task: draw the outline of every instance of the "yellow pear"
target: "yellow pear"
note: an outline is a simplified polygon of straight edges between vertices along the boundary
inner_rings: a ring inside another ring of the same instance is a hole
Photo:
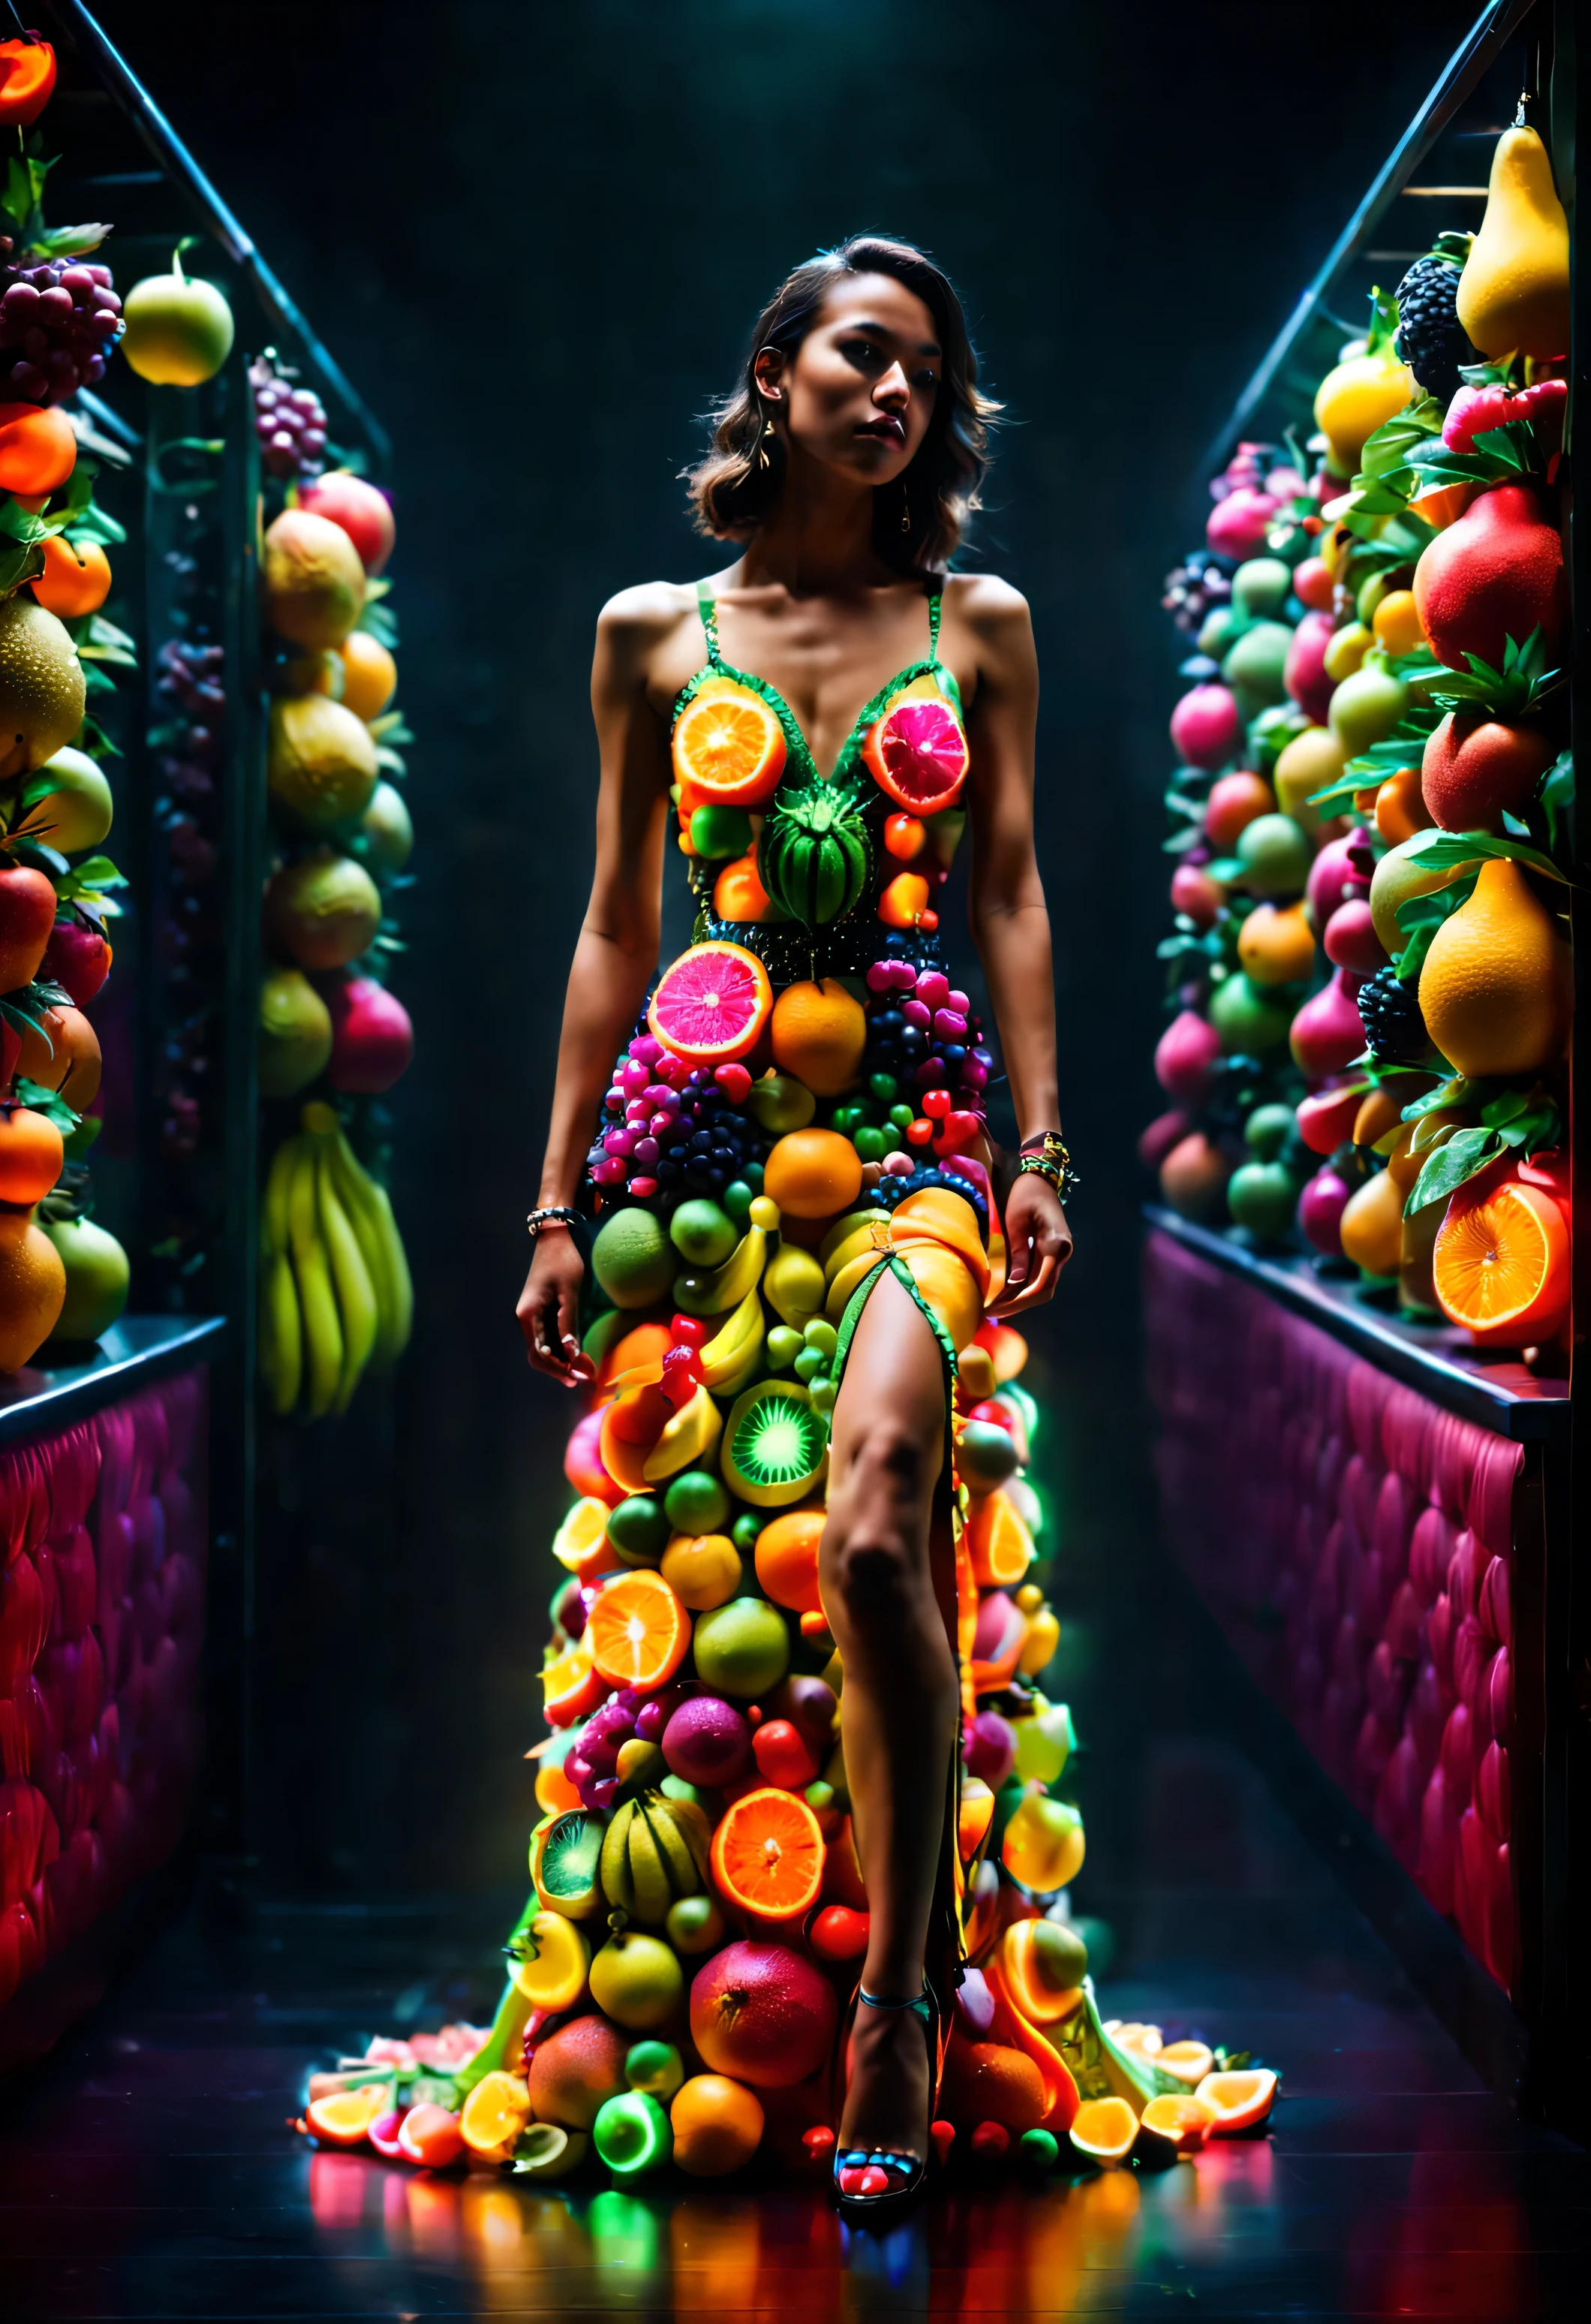
[[[1489,358],[1499,358],[1516,352],[1541,360],[1567,354],[1569,344],[1569,237],[1565,212],[1555,189],[1549,154],[1536,130],[1518,125],[1504,131],[1494,152],[1485,217],[1460,277],[1457,296],[1458,318],[1476,346]]]
[[[1472,897],[1436,929],[1420,975],[1419,1003],[1432,1041],[1459,1073],[1470,1077],[1523,1075],[1557,1061],[1567,1040],[1572,1010],[1572,972],[1569,948],[1516,861],[1492,858],[1482,863]]]

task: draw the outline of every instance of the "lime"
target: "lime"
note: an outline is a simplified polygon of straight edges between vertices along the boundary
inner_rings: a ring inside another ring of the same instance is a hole
[[[728,804],[714,803],[697,807],[690,816],[690,841],[696,854],[711,861],[743,855],[751,844],[751,825],[745,810]]]
[[[716,1267],[730,1255],[739,1239],[739,1230],[715,1201],[704,1197],[685,1201],[673,1213],[668,1231],[675,1246],[687,1260],[696,1267]]]
[[[1267,898],[1301,894],[1309,875],[1311,855],[1309,841],[1301,825],[1290,816],[1274,813],[1258,816],[1246,825],[1237,839],[1236,853],[1244,866],[1243,883],[1251,892]]]
[[[1291,568],[1280,558],[1266,557],[1252,558],[1240,565],[1232,577],[1232,602],[1246,614],[1255,620],[1279,614],[1293,586]]]
[[[627,1564],[656,1566],[669,1539],[671,1526],[664,1508],[651,1496],[635,1495],[619,1503],[611,1512],[605,1528],[608,1537]]]
[[[803,1333],[788,1324],[777,1324],[768,1331],[766,1341],[766,1351],[772,1370],[778,1372],[788,1369],[804,1345]]]
[[[1279,1008],[1240,971],[1228,975],[1217,989],[1209,1004],[1209,1020],[1219,1035],[1224,1053],[1259,1056],[1279,1047],[1286,1038],[1291,1021],[1291,1011]]]
[[[668,1526],[676,1532],[694,1536],[713,1533],[721,1528],[730,1510],[730,1497],[719,1478],[701,1470],[687,1470],[676,1476],[668,1486],[662,1504]]]
[[[1293,1107],[1280,1102],[1257,1106],[1250,1115],[1245,1128],[1245,1140],[1252,1153],[1261,1161],[1273,1161],[1282,1153],[1295,1128],[1296,1118]]]
[[[1222,678],[1251,712],[1284,699],[1283,674],[1293,638],[1292,629],[1283,622],[1260,620],[1244,632],[1232,646],[1222,664]]]
[[[754,1511],[743,1511],[736,1518],[731,1531],[736,1547],[744,1555],[751,1554],[764,1522]]]
[[[785,1674],[789,1660],[789,1637],[782,1612],[765,1600],[738,1597],[702,1616],[696,1624],[694,1644],[697,1674],[706,1687],[726,1695],[750,1701],[770,1690]]]
[[[592,1268],[599,1286],[618,1308],[638,1308],[662,1298],[673,1282],[676,1257],[659,1222],[650,1212],[633,1204],[615,1210],[598,1232],[592,1250]]]

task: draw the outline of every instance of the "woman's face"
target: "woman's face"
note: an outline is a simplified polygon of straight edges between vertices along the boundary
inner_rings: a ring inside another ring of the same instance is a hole
[[[764,407],[777,418],[792,446],[869,487],[890,482],[906,469],[923,441],[933,414],[943,363],[933,318],[921,299],[889,275],[843,277],[828,294],[817,320],[792,358],[768,350],[757,359],[758,383],[778,400]]]

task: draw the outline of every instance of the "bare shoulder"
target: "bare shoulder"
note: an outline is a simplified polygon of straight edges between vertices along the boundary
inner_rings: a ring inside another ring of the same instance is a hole
[[[951,575],[946,583],[946,611],[950,621],[970,640],[981,679],[1000,687],[1035,679],[1037,672],[1030,609],[1024,595],[994,574]]]
[[[639,686],[650,692],[666,686],[674,664],[691,656],[690,634],[696,621],[695,594],[691,585],[655,581],[632,586],[615,594],[602,607],[597,622],[596,659],[599,674],[605,674],[609,684],[624,690]]]

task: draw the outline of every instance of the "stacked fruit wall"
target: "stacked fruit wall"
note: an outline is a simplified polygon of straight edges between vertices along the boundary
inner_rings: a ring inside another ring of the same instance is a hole
[[[0,1455],[0,2002],[85,1929],[177,1843],[203,1738],[198,1688],[205,1600],[207,1371],[201,1366],[154,1386],[67,1430]]]
[[[1513,1505],[1523,1447],[1440,1407],[1163,1233],[1150,1237],[1144,1270],[1153,1396],[1163,1429],[1157,1457],[1172,1545],[1234,1644],[1321,1762],[1502,1987],[1516,1989],[1520,1950],[1513,1789],[1523,1792],[1515,1735]]]

